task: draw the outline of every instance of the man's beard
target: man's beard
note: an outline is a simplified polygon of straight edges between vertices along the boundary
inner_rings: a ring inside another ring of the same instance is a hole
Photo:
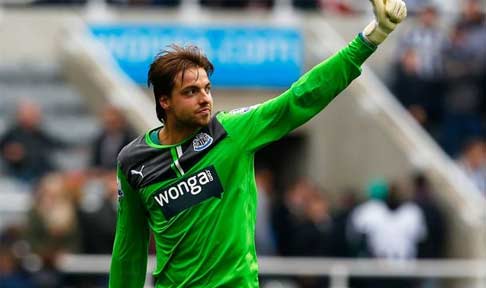
[[[207,115],[209,116],[203,117],[199,117],[195,116],[184,118],[179,118],[177,122],[177,127],[191,128],[195,129],[203,127],[209,124],[211,118],[211,114]]]

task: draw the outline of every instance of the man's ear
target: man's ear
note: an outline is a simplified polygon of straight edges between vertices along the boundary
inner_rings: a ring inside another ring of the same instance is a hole
[[[171,106],[170,100],[168,96],[162,95],[159,99],[159,103],[164,110],[170,110]]]

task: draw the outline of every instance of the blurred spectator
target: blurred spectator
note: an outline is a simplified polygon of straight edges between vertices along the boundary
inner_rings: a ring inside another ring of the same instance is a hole
[[[6,286],[2,286],[4,283],[0,281],[0,287],[43,288],[61,288],[63,283],[61,275],[55,267],[54,254],[45,255],[43,259],[36,255],[31,253],[31,246],[24,240],[26,230],[22,227],[13,225],[2,231],[0,235],[0,250],[6,249],[0,252],[0,263],[0,280],[5,281]],[[2,253],[6,251],[6,255]]]
[[[439,26],[439,15],[436,7],[431,5],[426,5],[420,10],[418,21],[411,30],[405,33],[399,42],[399,46],[398,73],[395,78],[394,92],[399,93],[399,97],[408,108],[414,107],[413,112],[426,115],[420,115],[419,119],[425,118],[430,132],[434,133],[435,127],[440,120],[442,115],[443,81],[443,61],[441,52],[445,42],[446,38]],[[401,90],[400,89],[404,87],[399,77],[404,75],[409,76],[407,80],[414,87],[400,94]]]
[[[409,111],[414,118],[437,140],[449,155],[456,157],[467,138],[481,136],[486,130],[486,60],[486,26],[484,15],[478,0],[465,0],[460,18],[454,26],[448,39],[439,27],[439,15],[436,7],[432,6],[430,1],[423,3],[418,15],[419,22],[409,32],[404,34],[399,44],[401,50],[392,89],[396,96]]]
[[[34,287],[29,276],[19,267],[18,258],[17,260],[9,247],[0,243],[0,288],[25,288]]]
[[[277,237],[278,248],[282,256],[297,256],[322,257],[331,255],[332,241],[332,231],[333,227],[328,202],[323,192],[314,184],[307,179],[301,178],[285,193],[283,201],[275,210],[274,215],[274,225]],[[319,287],[327,287],[326,279],[319,279],[311,277],[300,277],[296,280],[300,287],[310,288]]]
[[[158,5],[171,7],[179,5],[181,2],[181,0],[152,0],[150,1],[152,5]]]
[[[483,139],[477,138],[475,139],[470,139],[466,144],[458,161],[459,166],[471,180],[476,186],[484,198],[486,200],[486,141]]]
[[[416,259],[420,242],[424,240],[427,234],[426,225],[422,210],[419,206],[412,202],[405,201],[403,191],[396,185],[389,186],[384,180],[375,180],[369,187],[370,200],[358,206],[352,213],[350,220],[349,237],[356,250],[358,256],[366,257],[390,259],[394,260],[407,259]],[[415,281],[404,279],[387,280],[381,279],[370,279],[367,283],[365,287],[382,288],[387,288],[391,287],[398,288],[406,288],[413,287]]]
[[[158,5],[170,7],[176,6],[180,4],[181,0],[107,0],[107,3],[114,4],[135,5]]]
[[[473,48],[467,40],[467,32],[465,24],[459,24],[453,29],[449,43],[444,49],[445,67],[447,74],[447,87],[445,95],[444,126],[443,125],[442,143],[445,150],[452,156],[456,156],[460,149],[464,140],[481,134],[481,123],[480,110],[481,92],[478,84],[478,80],[483,73],[484,65],[478,58],[477,52]]]
[[[392,87],[393,92],[399,100],[408,110],[417,122],[423,126],[426,130],[430,131],[429,122],[427,118],[427,113],[425,109],[427,105],[424,100],[421,89],[422,89],[422,81],[419,75],[419,59],[414,49],[408,48],[402,54],[399,62],[395,69],[395,80]]]
[[[467,0],[463,2],[463,7],[462,11],[461,16],[458,22],[459,25],[464,27],[465,29],[467,45],[471,47],[475,52],[475,56],[479,57],[483,62],[486,57],[486,48],[484,44],[486,37],[486,32],[485,11],[481,7],[481,2],[478,0]]]
[[[358,192],[353,190],[348,190],[338,195],[338,204],[333,215],[332,243],[331,256],[336,257],[353,257],[352,249],[349,245],[349,242],[347,238],[347,227],[351,213],[358,204],[358,200],[357,196]]]
[[[485,131],[486,119],[486,49],[486,28],[485,15],[480,6],[480,0],[466,0],[460,18],[453,28],[448,46],[445,48],[446,70],[448,77],[448,85],[446,103],[446,115],[444,128],[443,143],[446,150],[451,156],[457,156],[466,139],[477,137]]]
[[[296,231],[302,222],[305,220],[304,207],[308,192],[310,183],[308,181],[301,179],[294,184],[284,195],[283,199],[277,204],[274,212],[273,219],[276,235],[278,251],[280,255],[287,256],[291,256],[298,255],[298,252],[295,246],[294,238],[296,235]]]
[[[274,185],[274,176],[272,171],[265,167],[257,167],[255,177],[258,194],[257,209],[256,232],[256,247],[258,255],[276,255],[276,247],[275,238],[271,219],[272,215],[272,205]]]
[[[113,245],[116,224],[117,210],[117,195],[118,189],[115,169],[92,178],[88,179],[82,183],[79,183],[80,192],[77,210],[81,235],[81,252],[88,254],[111,254]],[[78,283],[79,287],[104,287],[108,281],[107,275],[84,275],[81,277],[75,277],[72,282]]]
[[[349,3],[353,1],[347,0],[319,0],[321,8],[326,11],[330,11],[341,14],[350,14],[356,10],[356,9],[360,9],[362,7],[361,3]]]
[[[31,276],[24,267],[22,259],[29,253],[28,249],[28,245],[22,245],[22,227],[11,225],[4,228],[0,233],[0,287],[5,288],[27,288],[34,287]]]
[[[49,156],[54,149],[66,146],[59,140],[52,137],[42,130],[41,126],[42,116],[40,108],[36,104],[29,102],[22,102],[17,106],[16,121],[10,129],[8,129],[0,139],[0,148],[1,156],[4,160],[6,165],[6,173],[20,180],[31,183],[35,181],[48,172],[53,170],[54,166]]]
[[[413,177],[413,194],[415,203],[422,209],[427,229],[427,238],[419,244],[418,254],[418,258],[425,259],[439,259],[445,257],[446,241],[446,226],[445,215],[432,197],[432,192],[433,192],[428,180],[423,173],[416,173]],[[440,280],[435,278],[424,279],[422,287],[431,288],[437,288],[442,287]]]
[[[103,128],[100,134],[95,140],[93,147],[93,166],[97,168],[110,170],[115,169],[117,164],[116,162],[117,156],[121,149],[132,140],[134,139],[134,133],[128,126],[121,111],[116,106],[107,106],[103,109],[101,117],[103,121]]]
[[[100,178],[89,181],[87,187],[81,197],[78,209],[80,228],[82,232],[82,252],[89,254],[111,254],[112,250],[116,223],[117,207],[117,189],[116,173],[113,169],[113,171],[106,173]]]
[[[331,256],[333,223],[330,213],[329,203],[325,192],[314,186],[307,201],[307,206],[305,212],[308,219],[307,224],[309,227],[303,229],[303,232],[307,231],[307,238],[304,232],[301,236],[305,242],[302,248],[302,254],[307,253],[307,256]]]
[[[479,88],[481,103],[481,107],[483,122],[483,129],[485,129],[486,123],[486,45],[483,44],[486,43],[486,17],[484,7],[482,9],[480,0],[467,0],[464,4],[461,18],[458,26],[462,26],[464,28],[466,41],[473,52],[474,58],[477,62],[476,67],[480,68],[477,79],[477,84]]]
[[[400,44],[399,49],[403,49],[402,51],[409,49],[414,49],[418,59],[418,72],[420,76],[426,80],[437,80],[442,74],[443,65],[441,57],[441,50],[446,40],[446,37],[439,26],[440,18],[439,12],[434,5],[430,4],[422,7],[418,16],[418,21],[410,30],[406,32],[400,40]]]
[[[35,3],[33,4],[84,4],[89,0],[37,0],[33,2]]]
[[[420,208],[423,213],[427,231],[427,237],[420,244],[418,252],[418,258],[441,258],[445,257],[446,227],[445,217],[443,212],[434,200],[432,194],[433,192],[428,180],[423,173],[418,173],[413,176],[413,195],[414,201]]]
[[[235,8],[241,8],[248,7],[250,0],[201,0],[200,3],[205,6],[214,7]]]
[[[74,203],[72,195],[67,192],[65,185],[65,177],[61,174],[50,174],[43,177],[39,183],[37,188],[33,206],[28,216],[27,229],[27,239],[31,246],[33,253],[39,255],[42,262],[42,266],[40,270],[34,274],[33,278],[38,287],[64,287],[64,285],[71,284],[69,278],[64,279],[57,269],[56,264],[58,257],[65,253],[80,253],[80,232]]]
[[[366,244],[363,248],[366,249],[358,254],[365,256],[392,259],[414,259],[417,255],[417,246],[420,241],[424,240],[427,234],[423,213],[419,206],[411,202],[404,201],[402,193],[396,185],[390,188],[386,182],[382,180],[376,180],[370,185],[369,189],[370,199],[357,207],[353,212],[350,221],[352,231],[357,233],[357,236],[362,236]]]
[[[274,216],[274,220],[279,251],[284,256],[323,256],[330,255],[332,223],[327,200],[319,189],[312,183],[308,180],[303,178],[298,180],[285,194],[283,203],[276,210]]]
[[[292,2],[293,6],[299,9],[308,10],[316,10],[318,9],[320,5],[319,0],[292,0]]]
[[[64,179],[61,174],[50,174],[41,179],[36,192],[33,208],[29,213],[27,235],[30,244],[31,244],[33,251],[43,257],[51,258],[55,257],[59,254],[68,252],[75,253],[80,251],[80,235],[74,202],[70,194],[65,192]]]

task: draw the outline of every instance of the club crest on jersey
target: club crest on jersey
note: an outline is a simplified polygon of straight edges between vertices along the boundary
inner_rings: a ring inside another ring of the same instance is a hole
[[[208,134],[203,132],[196,135],[193,141],[193,145],[194,151],[198,152],[203,150],[210,146],[212,144],[213,140],[213,138],[209,135]]]

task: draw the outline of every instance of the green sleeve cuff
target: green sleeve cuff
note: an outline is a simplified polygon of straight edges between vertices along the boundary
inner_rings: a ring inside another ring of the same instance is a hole
[[[350,58],[356,65],[361,66],[366,60],[368,58],[376,51],[378,47],[366,40],[361,33],[348,45],[347,53]]]
[[[378,46],[373,43],[366,38],[362,32],[358,34],[358,38],[363,41],[365,45],[366,45],[371,49],[376,50]]]

